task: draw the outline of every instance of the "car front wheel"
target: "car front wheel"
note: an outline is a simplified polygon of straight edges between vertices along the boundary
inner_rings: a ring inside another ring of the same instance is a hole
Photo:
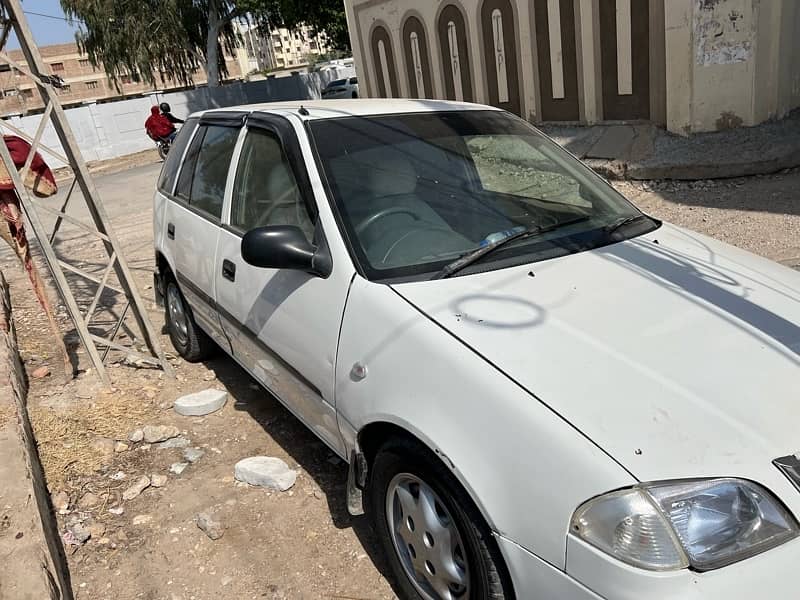
[[[376,531],[389,561],[396,580],[405,598],[427,600],[508,599],[513,597],[499,552],[484,521],[458,482],[448,471],[439,458],[412,442],[399,439],[387,443],[377,454],[372,466],[368,500]]]

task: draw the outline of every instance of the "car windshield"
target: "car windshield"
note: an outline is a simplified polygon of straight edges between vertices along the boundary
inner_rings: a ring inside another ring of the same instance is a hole
[[[510,241],[459,272],[465,274],[536,261],[595,248],[654,229],[658,222],[634,218],[642,214],[593,172],[523,120],[501,111],[475,110],[324,119],[310,122],[312,137],[349,246],[363,273],[372,280],[427,278],[468,253],[521,231],[542,231]]]
[[[339,80],[335,80],[330,82],[327,86],[329,88],[346,85],[347,80],[345,79],[341,79]]]

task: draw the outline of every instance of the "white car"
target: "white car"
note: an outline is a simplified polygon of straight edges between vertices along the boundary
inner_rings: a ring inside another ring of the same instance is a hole
[[[207,111],[187,120],[164,166],[155,197],[156,286],[165,301],[169,335],[182,357],[197,362],[219,345],[349,464],[348,507],[370,514],[403,598],[735,600],[797,598],[800,557],[800,324],[800,274],[712,239],[656,220],[640,212],[593,172],[526,122],[493,107],[433,101],[367,100],[272,104]]]
[[[359,90],[357,77],[350,77],[329,82],[325,88],[321,92],[322,99],[358,98]]]

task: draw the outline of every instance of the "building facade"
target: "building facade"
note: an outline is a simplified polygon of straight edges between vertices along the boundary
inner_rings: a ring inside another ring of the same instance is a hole
[[[283,70],[307,65],[312,57],[330,52],[330,48],[325,33],[315,31],[312,27],[302,26],[292,30],[285,28],[273,28],[266,36],[256,25],[237,21],[236,28],[242,39],[241,47],[237,51],[237,59],[242,73],[246,75],[258,71],[268,71]]]
[[[649,120],[681,135],[753,124],[781,117],[800,104],[800,3],[796,0],[345,0],[350,36],[363,96],[439,98],[485,103],[504,108],[534,122],[585,122]]]
[[[271,68],[280,69],[285,69],[297,66],[307,65],[311,57],[329,52],[330,48],[325,34],[307,26],[301,26],[293,30],[282,28],[272,30],[270,35],[276,64]]]
[[[165,91],[185,88],[186,86],[178,81],[170,80],[153,87],[131,76],[122,76],[118,90],[108,78],[102,67],[96,68],[92,66],[87,56],[80,52],[76,44],[70,43],[39,47],[40,52],[51,73],[64,79],[64,85],[57,90],[63,105],[68,107],[94,101],[99,102],[145,94],[156,90]],[[43,104],[34,84],[29,77],[13,68],[8,71],[0,72],[0,116],[15,114],[23,114],[43,108]],[[226,54],[227,79],[240,79],[242,74],[238,61],[232,56]],[[8,55],[23,67],[27,64],[20,50],[11,50]],[[195,75],[195,85],[203,84],[207,82],[204,70],[198,69]]]

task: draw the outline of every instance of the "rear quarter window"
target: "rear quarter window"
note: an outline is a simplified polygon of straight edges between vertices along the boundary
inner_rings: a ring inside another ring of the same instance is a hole
[[[194,118],[188,119],[179,132],[171,147],[167,158],[162,168],[157,185],[159,191],[166,194],[172,194],[180,165],[183,155],[188,144],[197,125],[198,119]]]

